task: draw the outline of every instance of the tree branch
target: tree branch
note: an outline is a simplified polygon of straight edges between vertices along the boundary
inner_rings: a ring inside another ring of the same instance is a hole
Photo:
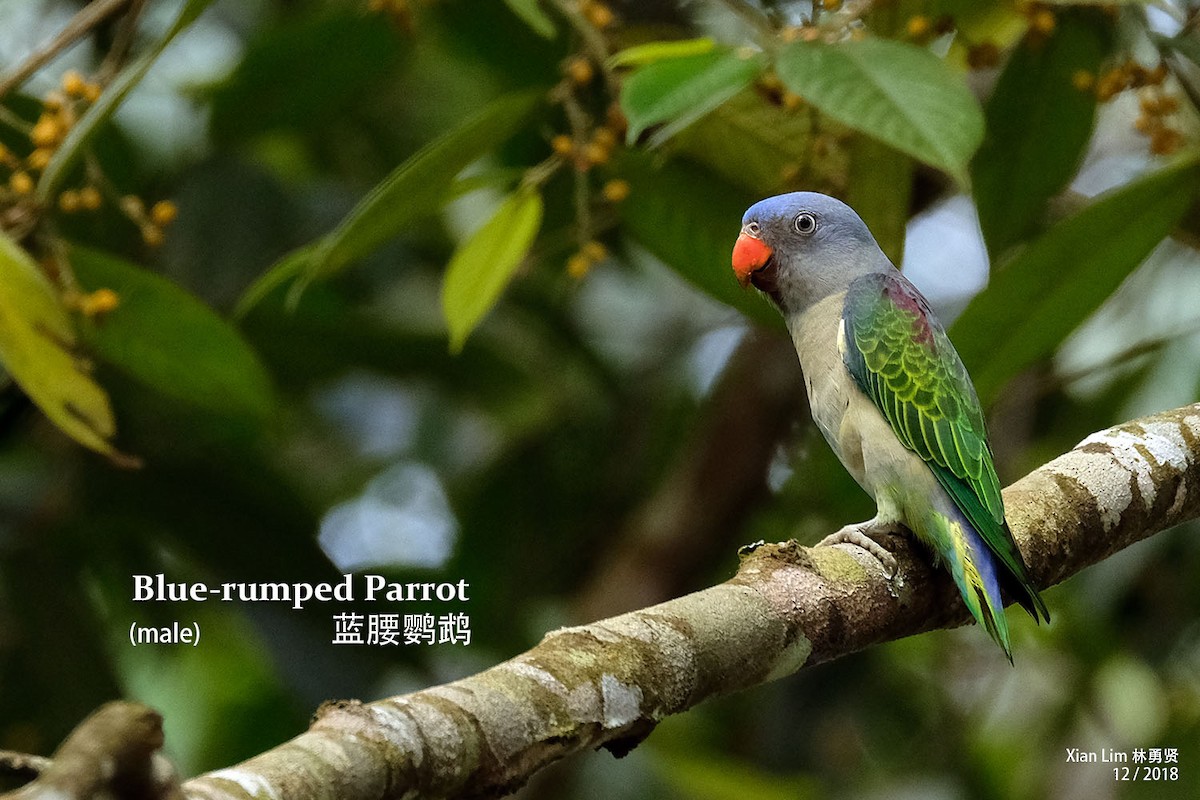
[[[78,725],[61,745],[50,760],[39,760],[21,765],[39,772],[36,780],[2,797],[14,800],[38,800],[103,797],[126,798],[130,800],[172,800],[182,797],[171,765],[157,753],[163,742],[162,719],[156,711],[138,704],[118,701],[105,704]],[[7,763],[16,763],[10,754]]]
[[[427,797],[495,797],[523,784],[538,768],[574,752],[603,746],[621,755],[637,744],[665,716],[682,712],[706,699],[762,683],[876,644],[925,631],[964,624],[969,617],[951,582],[908,537],[896,536],[885,542],[900,563],[896,579],[886,582],[876,564],[856,549],[841,546],[809,549],[793,543],[760,546],[744,558],[736,575],[726,583],[671,601],[585,626],[554,631],[532,650],[466,679],[369,704],[347,701],[325,704],[307,733],[234,767],[200,776],[182,786],[188,798]],[[1031,473],[1004,492],[1011,526],[1036,581],[1045,588],[1139,540],[1200,515],[1200,403],[1133,421],[1090,436],[1072,450]]]

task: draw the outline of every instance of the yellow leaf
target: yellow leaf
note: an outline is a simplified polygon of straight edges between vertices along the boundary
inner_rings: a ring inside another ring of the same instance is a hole
[[[466,239],[452,256],[445,275],[442,290],[442,308],[449,329],[451,352],[460,352],[467,337],[499,298],[528,252],[540,228],[543,212],[543,202],[540,194],[530,189],[519,189],[499,206],[490,220]]]
[[[106,392],[92,380],[84,364],[75,353],[75,332],[54,288],[28,254],[8,236],[0,234],[0,358],[9,374],[29,397],[57,427],[81,444],[118,461],[128,460],[109,441],[116,432],[113,414]]]

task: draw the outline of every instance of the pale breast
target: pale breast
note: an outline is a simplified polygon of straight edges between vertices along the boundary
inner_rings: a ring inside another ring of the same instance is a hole
[[[843,422],[852,403],[864,398],[853,382],[843,362],[839,342],[844,292],[823,299],[789,321],[792,337],[800,359],[813,418],[827,441],[854,477],[862,483],[861,456],[854,430],[845,430]]]
[[[790,321],[789,325],[803,370],[813,418],[824,437],[847,470],[860,485],[880,503],[879,488],[927,471],[921,459],[903,446],[870,398],[856,385],[843,360],[845,342],[842,326],[843,292],[824,299]]]

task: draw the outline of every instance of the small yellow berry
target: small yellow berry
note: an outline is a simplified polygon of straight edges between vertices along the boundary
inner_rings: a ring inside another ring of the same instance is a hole
[[[94,317],[108,313],[116,309],[120,304],[119,295],[113,290],[106,288],[101,288],[78,299],[79,308],[84,315]]]
[[[588,21],[595,27],[601,29],[607,28],[615,22],[615,15],[609,7],[601,3],[594,2],[588,4],[584,10],[584,14]]]
[[[34,183],[29,174],[23,171],[16,171],[10,176],[9,185],[12,191],[19,195],[26,195],[31,193],[34,189]]]
[[[575,253],[567,259],[566,268],[568,273],[572,278],[581,279],[588,273],[593,265],[592,261],[580,253]]]
[[[595,240],[591,240],[584,244],[579,253],[594,263],[603,260],[607,255],[607,248],[601,243]]]
[[[1072,75],[1071,81],[1076,90],[1085,92],[1091,90],[1095,84],[1095,76],[1088,70],[1081,69],[1075,71]]]
[[[43,114],[33,128],[30,134],[30,140],[37,147],[51,147],[60,141],[63,131],[57,120],[51,115]]]
[[[617,203],[626,199],[630,193],[630,186],[627,180],[620,179],[612,179],[605,183],[602,189],[602,195],[604,199],[610,202]]]
[[[161,245],[165,238],[162,229],[152,224],[148,224],[141,227],[141,235],[144,243],[151,247],[157,247]]]
[[[79,210],[81,205],[79,195],[77,191],[68,189],[61,192],[58,197],[58,208],[65,213],[73,213]]]
[[[1157,118],[1143,114],[1138,116],[1135,120],[1133,125],[1136,130],[1143,134],[1149,134],[1154,129],[1162,125]]]
[[[155,203],[150,210],[150,219],[156,225],[162,227],[169,225],[176,219],[178,212],[176,205],[172,201],[163,200]]]
[[[767,72],[761,75],[758,82],[761,87],[768,92],[777,93],[783,91],[783,84],[781,79],[773,72]]]
[[[566,74],[574,84],[582,86],[590,82],[594,76],[594,69],[589,59],[577,56],[570,59],[567,63],[565,69]]]
[[[551,147],[554,152],[561,156],[566,156],[572,153],[574,146],[572,138],[565,134],[560,134],[553,137],[551,141]]]
[[[86,83],[80,73],[74,70],[69,70],[63,75],[62,82],[63,90],[70,96],[79,97],[83,95]]]
[[[600,146],[610,150],[616,146],[618,139],[616,133],[608,128],[602,127],[596,129],[592,136],[592,142]]]
[[[83,99],[90,103],[96,103],[102,92],[102,88],[99,83],[90,82],[85,84],[82,95]]]
[[[912,38],[920,38],[925,36],[932,30],[932,25],[928,17],[921,15],[915,15],[909,19],[906,25],[906,31],[908,36]]]
[[[591,141],[584,145],[579,154],[587,165],[595,165],[607,163],[611,155],[611,150],[594,141]]]
[[[135,195],[127,195],[120,198],[119,205],[122,212],[127,216],[135,220],[140,220],[144,218],[145,214],[145,208],[144,203],[141,198]]]
[[[1152,132],[1150,138],[1150,153],[1157,155],[1169,155],[1178,151],[1183,143],[1183,137],[1181,133],[1174,129],[1162,126]]]
[[[1124,90],[1127,86],[1127,79],[1125,74],[1121,69],[1116,68],[1102,74],[1097,81],[1096,86],[1097,99],[1101,102],[1107,102]]]
[[[789,91],[785,91],[781,98],[782,103],[785,108],[789,110],[795,110],[801,108],[804,104],[803,98],[799,95]]]
[[[90,210],[95,210],[101,207],[102,201],[102,197],[98,189],[93,186],[86,186],[79,190],[79,195],[80,205],[83,209]]]
[[[1031,28],[1036,32],[1043,35],[1049,35],[1056,29],[1056,19],[1052,11],[1048,9],[1042,8],[1033,13],[1030,22]]]
[[[53,155],[53,150],[45,147],[39,147],[30,153],[26,160],[26,162],[30,169],[37,171],[42,171],[49,163]]]

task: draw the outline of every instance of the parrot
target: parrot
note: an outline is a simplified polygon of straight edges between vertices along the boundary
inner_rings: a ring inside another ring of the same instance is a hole
[[[1013,662],[1002,591],[1022,606],[1039,623],[1050,616],[1009,529],[980,402],[964,365],[926,299],[881,250],[866,224],[851,207],[833,197],[813,192],[793,192],[763,199],[746,210],[732,254],[733,271],[743,289],[751,285],[769,297],[783,316],[799,358],[814,422],[842,464],[876,503],[877,515],[867,522],[845,526],[819,544],[849,543],[875,556],[889,580],[895,576],[896,560],[872,535],[907,528],[949,572],[969,612]]]

